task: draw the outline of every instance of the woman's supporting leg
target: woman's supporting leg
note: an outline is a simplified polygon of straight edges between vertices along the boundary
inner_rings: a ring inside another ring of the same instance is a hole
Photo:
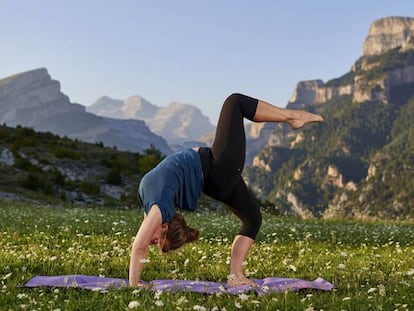
[[[253,285],[252,281],[245,277],[243,270],[243,263],[246,259],[252,245],[260,228],[262,221],[262,216],[258,205],[245,184],[241,176],[234,187],[230,199],[226,202],[232,211],[242,222],[242,227],[238,234],[234,239],[231,250],[230,273],[227,284],[228,286]]]

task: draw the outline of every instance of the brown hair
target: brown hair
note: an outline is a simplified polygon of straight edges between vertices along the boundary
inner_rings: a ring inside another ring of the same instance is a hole
[[[168,229],[166,236],[166,240],[161,250],[165,253],[172,250],[176,250],[186,243],[192,242],[198,238],[199,232],[197,229],[190,228],[187,224],[183,216],[176,213],[172,219],[169,224]]]

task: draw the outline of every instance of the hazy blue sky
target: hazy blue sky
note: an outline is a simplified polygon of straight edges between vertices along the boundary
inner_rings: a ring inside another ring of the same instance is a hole
[[[350,0],[344,1],[324,0],[282,0],[259,0],[255,1],[231,0],[164,0],[131,1],[77,0],[0,0],[0,78],[41,67],[46,67],[53,79],[59,80],[63,91],[73,101],[88,106],[101,96],[106,95],[116,99],[123,99],[132,95],[140,95],[156,105],[163,106],[175,101],[197,105],[215,124],[223,98],[232,92],[240,92],[267,100],[281,106],[285,106],[298,81],[319,78],[325,81],[343,75],[361,55],[363,41],[373,20],[388,16],[414,16],[414,0]]]

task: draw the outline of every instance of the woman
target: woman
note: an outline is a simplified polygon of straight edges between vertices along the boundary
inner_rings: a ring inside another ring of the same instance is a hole
[[[165,252],[176,249],[186,243],[194,241],[198,236],[198,231],[188,227],[183,217],[175,212],[175,207],[190,210],[195,210],[201,191],[213,198],[222,202],[229,206],[233,213],[241,219],[242,225],[241,229],[234,239],[231,250],[230,273],[227,286],[237,286],[255,283],[244,276],[242,263],[246,258],[258,232],[262,221],[260,210],[254,199],[250,194],[241,176],[245,158],[245,138],[243,118],[256,122],[286,122],[294,129],[300,128],[307,123],[324,121],[321,116],[300,110],[293,110],[276,107],[264,101],[240,94],[232,94],[225,101],[222,108],[217,126],[215,139],[211,148],[187,149],[166,158],[155,168],[143,177],[139,187],[139,195],[144,211],[144,219],[139,229],[132,246],[129,275],[130,286],[144,286],[139,282],[146,258],[149,245],[156,245]]]

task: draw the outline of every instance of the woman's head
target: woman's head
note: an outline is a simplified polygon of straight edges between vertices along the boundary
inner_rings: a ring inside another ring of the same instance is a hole
[[[162,247],[162,251],[165,252],[178,249],[179,248],[186,243],[192,242],[198,238],[199,232],[198,230],[189,227],[186,222],[183,216],[179,214],[175,214],[168,226],[168,229],[166,234],[166,238],[165,242]]]

